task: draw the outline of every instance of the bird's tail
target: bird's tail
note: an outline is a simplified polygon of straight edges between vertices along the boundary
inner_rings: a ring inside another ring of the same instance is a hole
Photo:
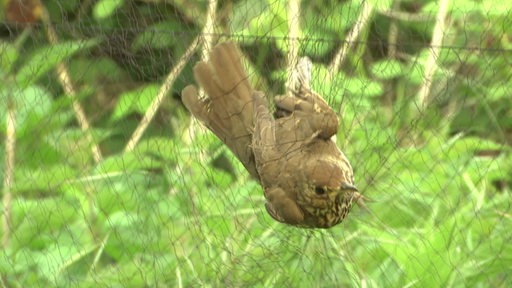
[[[211,52],[208,61],[198,62],[194,68],[194,75],[197,82],[206,92],[207,97],[201,98],[196,88],[192,85],[187,86],[182,92],[183,103],[192,114],[201,121],[228,146],[244,165],[251,175],[258,178],[254,162],[254,156],[250,146],[252,140],[253,122],[253,96],[254,90],[249,81],[241,62],[240,52],[233,42],[225,42],[217,45]]]

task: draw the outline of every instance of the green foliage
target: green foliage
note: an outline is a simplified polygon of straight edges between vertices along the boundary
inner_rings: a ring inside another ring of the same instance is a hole
[[[0,36],[0,180],[7,180],[6,151],[8,112],[15,112],[15,162],[10,204],[3,200],[0,215],[11,215],[10,227],[0,226],[1,235],[9,235],[9,242],[0,251],[0,283],[7,287],[98,287],[162,287],[173,286],[270,287],[405,287],[509,287],[512,283],[511,185],[512,181],[510,52],[512,30],[510,1],[451,1],[445,34],[433,70],[427,107],[417,107],[418,92],[424,84],[439,1],[369,1],[375,9],[369,23],[346,54],[340,70],[330,74],[329,67],[361,13],[360,1],[301,1],[299,51],[313,60],[312,86],[340,115],[338,143],[353,164],[358,188],[367,198],[368,211],[355,206],[345,222],[329,230],[305,230],[278,224],[265,212],[263,191],[231,153],[212,133],[200,131],[177,99],[181,89],[194,81],[190,70],[198,58],[192,57],[133,151],[125,151],[126,144],[174,66],[205,23],[206,1],[104,1],[44,1],[60,39],[57,45],[47,44],[44,24],[25,31],[9,22]],[[215,32],[240,44],[251,79],[269,98],[284,91],[289,31],[287,1],[245,0],[220,3]],[[91,125],[85,133],[78,124],[74,105],[55,72],[60,62],[67,68],[78,101],[84,109]],[[104,158],[95,163],[92,144],[99,144]]]
[[[174,47],[176,43],[176,35],[172,35],[174,34],[168,32],[173,31],[179,32],[181,28],[181,23],[177,22],[176,19],[170,19],[169,21],[163,22],[158,23],[149,27],[142,33],[138,35],[132,46],[135,51],[142,49],[148,46],[152,47],[156,49],[161,49],[165,48]]]
[[[98,19],[104,19],[113,16],[114,12],[118,9],[123,5],[125,1],[123,0],[101,0],[96,3],[95,3],[93,11],[94,18]]]
[[[8,102],[8,97],[12,95],[14,98],[14,106],[19,107],[17,115],[17,123],[16,131],[21,135],[31,131],[37,123],[39,123],[51,109],[51,95],[46,91],[40,87],[35,86],[31,86],[24,89],[19,89],[19,86],[15,86],[10,83],[6,83],[6,84],[0,93],[0,99],[2,100],[0,104],[0,110],[4,116],[7,114]],[[5,118],[0,120],[2,127],[5,127]]]
[[[127,116],[131,112],[136,112],[143,113],[149,106],[154,97],[157,93],[159,88],[156,84],[150,84],[150,85],[134,90],[123,93],[120,98],[112,115],[112,120],[118,120],[123,118]]]
[[[399,77],[404,76],[405,72],[405,67],[401,62],[394,60],[390,60],[386,59],[386,60],[375,62],[371,67],[372,74],[376,77],[383,80],[388,80]]]
[[[24,88],[33,84],[38,78],[47,73],[59,63],[81,50],[85,50],[98,44],[98,41],[92,39],[87,41],[83,41],[65,42],[40,48],[22,65],[19,71],[17,71],[15,78],[16,82],[20,88]]]
[[[1,70],[4,74],[6,71],[10,71],[14,63],[15,63],[19,56],[17,51],[15,47],[9,43],[1,41],[0,44],[0,60]]]
[[[247,0],[240,2],[240,4],[236,6],[233,12],[233,17],[234,21],[230,27],[232,32],[241,36],[245,36],[250,43],[259,37],[274,37],[280,39],[285,39],[288,34],[286,2],[284,1]],[[278,41],[275,43],[281,47],[279,47],[281,51],[285,51],[289,50],[282,44],[286,41]],[[252,11],[248,14],[246,13]]]

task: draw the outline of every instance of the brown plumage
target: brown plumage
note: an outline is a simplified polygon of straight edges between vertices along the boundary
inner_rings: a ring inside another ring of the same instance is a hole
[[[275,97],[277,111],[275,117],[270,112],[263,93],[254,90],[248,80],[240,60],[240,53],[233,42],[225,42],[216,46],[211,53],[208,62],[199,62],[194,68],[195,79],[204,89],[208,97],[200,99],[195,87],[187,85],[182,94],[183,102],[190,112],[219,137],[234,153],[253,177],[259,181],[264,190],[264,194],[267,201],[266,208],[271,217],[280,222],[301,227],[316,228],[329,228],[341,222],[349,212],[353,202],[363,198],[354,186],[354,182],[352,168],[348,160],[330,138],[337,133],[338,119],[334,112],[324,100],[309,88],[309,70],[298,65],[296,79],[288,95]]]

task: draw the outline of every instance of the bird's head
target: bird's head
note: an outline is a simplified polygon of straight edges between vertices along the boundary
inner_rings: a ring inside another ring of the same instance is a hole
[[[304,191],[297,193],[297,201],[298,205],[304,212],[304,222],[311,226],[323,228],[327,228],[335,225],[342,221],[350,211],[353,201],[357,201],[358,194],[358,190],[353,183],[353,173],[349,163],[338,159],[333,159],[328,158],[315,160],[304,168],[304,179],[307,183],[301,187]]]

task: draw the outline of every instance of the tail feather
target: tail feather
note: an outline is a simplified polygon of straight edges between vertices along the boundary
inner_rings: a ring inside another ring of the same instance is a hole
[[[254,129],[252,96],[255,91],[249,82],[241,61],[240,53],[233,42],[225,42],[216,46],[210,54],[209,61],[197,63],[194,69],[194,75],[197,82],[204,90],[208,96],[203,99],[199,98],[196,88],[190,85],[185,88],[182,93],[183,103],[194,116],[200,120],[226,144],[245,166],[252,176],[258,178],[254,162],[254,156],[250,146]]]

